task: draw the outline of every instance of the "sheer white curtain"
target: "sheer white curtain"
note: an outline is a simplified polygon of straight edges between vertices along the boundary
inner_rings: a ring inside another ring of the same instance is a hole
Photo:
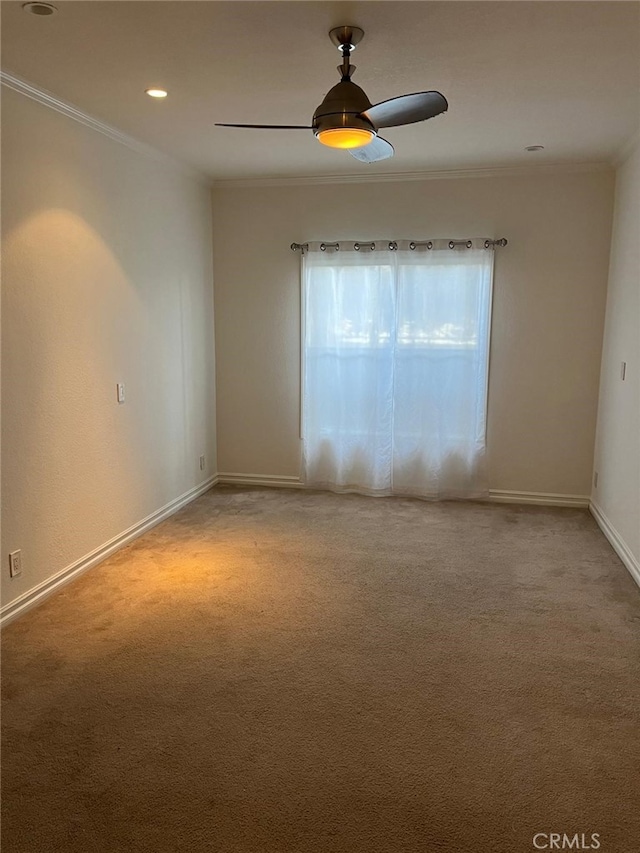
[[[480,497],[487,494],[485,440],[493,251],[484,247],[484,240],[474,240],[470,249],[463,245],[450,249],[448,241],[432,241],[431,248],[419,245],[412,251],[407,243],[397,243],[397,250],[382,248],[353,250],[353,244],[341,244],[339,251],[310,244],[303,261],[303,471],[307,486],[382,495],[397,494],[436,498]]]

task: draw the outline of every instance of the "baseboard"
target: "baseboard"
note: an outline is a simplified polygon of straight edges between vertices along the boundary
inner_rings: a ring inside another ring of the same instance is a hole
[[[488,498],[489,502],[504,503],[527,504],[533,505],[569,507],[588,509],[589,505],[590,499],[588,495],[581,495],[516,491],[506,490],[496,490],[490,489]]]
[[[496,490],[490,490],[487,500],[491,502],[540,505],[541,506],[559,506],[581,508],[587,509],[589,505],[589,496],[582,495]],[[219,473],[218,482],[222,484],[239,485],[267,486],[293,488],[306,488],[298,476],[266,475],[230,473]]]
[[[595,502],[591,501],[589,507],[591,513],[607,539],[629,572],[636,583],[640,586],[640,564],[626,544],[623,538],[611,523],[602,510]]]
[[[39,604],[62,587],[74,579],[170,516],[218,483],[218,476],[214,475],[199,485],[191,489],[96,549],[73,563],[0,609],[0,628],[33,607]]]
[[[222,484],[237,485],[271,486],[275,487],[294,488],[305,488],[299,477],[294,476],[230,473],[218,473],[218,482]]]

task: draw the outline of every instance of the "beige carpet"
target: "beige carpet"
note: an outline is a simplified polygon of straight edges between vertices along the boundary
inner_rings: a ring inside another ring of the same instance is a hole
[[[633,853],[640,850],[640,756],[638,714],[640,703],[640,594],[630,577],[586,511],[388,499],[276,490],[218,487],[3,631],[3,853],[114,853],[174,851],[218,853],[532,853],[535,833],[585,834],[585,845],[597,832],[602,853]]]

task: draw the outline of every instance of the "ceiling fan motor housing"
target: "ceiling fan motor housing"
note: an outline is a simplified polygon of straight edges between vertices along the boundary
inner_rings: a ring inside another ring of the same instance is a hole
[[[365,92],[358,86],[349,80],[343,80],[334,86],[327,94],[314,113],[312,125],[316,136],[321,132],[329,129],[349,127],[370,131],[376,134],[376,128],[361,113],[372,106]]]
[[[347,149],[358,161],[370,163],[393,157],[394,150],[391,144],[378,135],[379,128],[400,126],[427,120],[446,111],[448,106],[447,101],[441,93],[434,91],[418,92],[397,97],[372,105],[364,91],[350,80],[356,68],[350,62],[350,54],[365,34],[362,29],[352,26],[343,26],[331,29],[330,38],[342,53],[342,63],[337,69],[342,79],[326,95],[314,113],[311,128],[307,125],[225,124],[219,126],[277,130],[312,130],[319,143],[334,149]]]

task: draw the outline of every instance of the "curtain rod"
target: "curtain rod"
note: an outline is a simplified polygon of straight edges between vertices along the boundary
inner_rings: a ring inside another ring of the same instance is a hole
[[[376,242],[356,242],[352,243],[343,243],[344,247],[351,246],[356,251],[363,249],[376,250]],[[484,239],[484,248],[486,249],[507,246],[508,242],[506,238],[495,239],[497,240]],[[472,248],[474,243],[470,240],[449,240],[448,245],[449,249],[453,249],[461,247],[468,248]],[[417,247],[424,246],[430,251],[433,247],[433,241],[412,241],[408,244],[410,250],[415,250]],[[340,242],[322,242],[319,247],[322,252],[328,249],[340,250],[341,246]],[[300,250],[303,254],[309,247],[309,243],[297,243],[293,242],[290,247],[293,252]],[[398,241],[385,241],[379,247],[393,251],[398,249]]]

